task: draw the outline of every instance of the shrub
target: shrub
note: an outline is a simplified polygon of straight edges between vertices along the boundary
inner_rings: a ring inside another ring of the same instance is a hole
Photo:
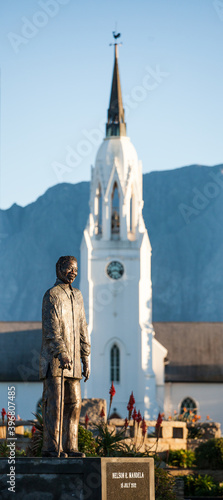
[[[125,429],[121,429],[117,433],[115,429],[110,430],[106,423],[102,423],[100,424],[95,424],[95,428],[96,428],[98,432],[98,437],[97,435],[96,440],[97,446],[96,451],[99,456],[109,457],[110,456],[121,456],[121,453],[126,449],[126,445],[122,442],[125,438]]]
[[[87,430],[80,425],[78,427],[78,447],[79,451],[86,454],[86,456],[97,456],[96,451],[96,442],[91,431]]]
[[[0,443],[0,457],[9,457],[10,455],[10,449],[9,449],[7,441],[3,441],[5,442]],[[18,457],[24,456],[26,455],[24,450],[22,450],[18,447],[16,447],[15,452],[15,456]]]
[[[205,497],[212,496],[218,496],[223,494],[223,487],[218,485],[211,476],[207,475],[202,476],[193,474],[195,475],[189,475],[184,477],[184,494],[187,496],[207,496]]]
[[[193,451],[180,449],[182,450],[170,450],[168,460],[168,464],[182,468],[189,468],[195,465],[195,454]]]
[[[155,496],[156,500],[176,500],[176,495],[174,491],[175,481],[173,477],[168,474],[168,472],[163,469],[159,467],[155,467]]]
[[[197,467],[200,468],[219,469],[223,469],[223,438],[215,438],[201,444],[197,447],[195,451]]]
[[[188,431],[188,435],[187,438],[190,439],[201,439],[204,437],[205,431],[204,427],[203,427],[202,423],[188,423],[187,427]]]
[[[220,436],[217,435],[218,432],[218,425],[217,423],[208,421],[209,422],[189,422],[187,423],[188,433],[188,439],[212,439]]]
[[[8,457],[9,455],[9,448],[7,444],[7,441],[3,441],[5,442],[0,443],[0,457]]]

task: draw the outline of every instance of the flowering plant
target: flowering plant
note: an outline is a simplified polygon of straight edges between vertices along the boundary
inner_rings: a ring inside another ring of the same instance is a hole
[[[109,419],[111,408],[112,403],[113,399],[114,395],[115,397],[116,392],[113,382],[112,383],[109,391],[110,397],[110,401],[108,415],[107,419],[109,420]]]
[[[157,439],[158,437],[159,439],[161,430],[161,426],[163,419],[163,414],[160,414],[159,412],[157,419],[155,428],[156,432]]]
[[[103,418],[105,417],[104,407],[103,406],[100,413],[100,417]]]
[[[135,401],[134,395],[133,394],[133,390],[132,393],[131,393],[127,407],[128,413],[128,420],[132,419],[131,418],[132,412],[134,407]]]
[[[89,418],[86,412],[85,419],[85,425],[86,431],[88,428],[88,426]]]
[[[2,408],[1,414],[2,416],[2,420],[4,424],[5,415],[6,417],[7,414],[5,408]]]

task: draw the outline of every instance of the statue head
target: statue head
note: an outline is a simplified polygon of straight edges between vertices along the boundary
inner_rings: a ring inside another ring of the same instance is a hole
[[[78,267],[77,260],[75,257],[71,256],[61,256],[57,262],[56,265],[56,272],[57,278],[64,282],[64,283],[71,284],[75,279],[78,273]]]

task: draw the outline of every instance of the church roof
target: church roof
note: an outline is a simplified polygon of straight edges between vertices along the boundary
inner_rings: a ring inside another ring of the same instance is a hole
[[[16,382],[21,381],[39,381],[39,357],[42,339],[41,322],[0,322],[0,381],[12,381]]]
[[[168,351],[165,369],[165,382],[223,382],[223,323],[215,322],[217,323],[169,322],[154,322],[155,337]]]

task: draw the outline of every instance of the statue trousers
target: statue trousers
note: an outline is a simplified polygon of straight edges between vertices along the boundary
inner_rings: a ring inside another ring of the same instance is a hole
[[[61,377],[53,377],[48,370],[47,377],[43,382],[43,445],[42,452],[58,452],[60,417],[61,395]],[[61,413],[62,411],[62,442],[61,451],[68,453],[74,451],[78,451],[78,429],[81,407],[81,396],[80,379],[64,378],[64,398],[62,402]]]

